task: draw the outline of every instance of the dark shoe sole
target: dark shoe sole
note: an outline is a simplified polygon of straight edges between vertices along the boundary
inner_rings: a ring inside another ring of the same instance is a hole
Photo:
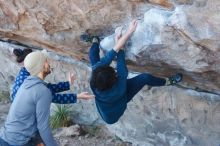
[[[89,33],[85,33],[81,35],[80,36],[80,40],[84,42],[88,42],[92,43],[93,39],[94,38],[98,39],[98,42],[100,42],[100,38],[98,36],[94,36],[87,34]]]
[[[170,84],[171,85],[177,84],[178,83],[182,81],[183,75],[180,73],[175,74],[177,75],[172,76],[169,78]]]

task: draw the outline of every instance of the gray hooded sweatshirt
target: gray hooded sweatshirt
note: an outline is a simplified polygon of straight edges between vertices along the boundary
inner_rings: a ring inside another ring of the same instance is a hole
[[[51,91],[46,87],[46,83],[38,77],[29,76],[24,82],[17,92],[16,97],[10,108],[9,113],[4,126],[1,130],[0,135],[1,138],[11,145],[23,145],[27,143],[33,135],[35,135],[38,130],[41,137],[46,145],[47,146],[57,146],[56,142],[53,138],[49,124],[50,110],[50,106],[52,98]]]

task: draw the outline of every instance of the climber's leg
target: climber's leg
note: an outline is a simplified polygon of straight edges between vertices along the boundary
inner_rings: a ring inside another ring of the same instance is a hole
[[[92,40],[92,45],[89,51],[89,56],[90,62],[92,66],[95,65],[99,60],[100,62],[100,55],[99,54],[100,50],[99,45],[100,39],[97,37],[93,37]]]
[[[94,36],[87,34],[89,33],[85,33],[81,35],[80,36],[80,40],[84,42],[88,42],[92,43],[92,45],[89,51],[89,56],[90,62],[92,66],[99,61],[100,61],[100,57],[99,54],[100,50],[99,48],[100,38],[98,36]]]
[[[128,102],[142,89],[145,85],[154,86],[164,86],[166,83],[166,79],[155,77],[150,74],[144,73],[143,73],[139,75],[130,79],[127,79],[127,99],[128,97],[127,102]]]
[[[183,75],[180,73],[178,73],[168,78],[167,79],[166,85],[174,85],[182,81]]]
[[[145,85],[154,86],[174,85],[182,81],[182,74],[178,73],[168,78],[161,78],[152,76],[151,74],[144,73],[132,78],[127,80],[127,102],[128,102],[142,89]]]
[[[90,62],[92,66],[95,65],[99,60],[100,62],[100,58],[99,51],[100,53],[99,44],[100,43],[94,42],[91,47],[89,51],[89,56]]]

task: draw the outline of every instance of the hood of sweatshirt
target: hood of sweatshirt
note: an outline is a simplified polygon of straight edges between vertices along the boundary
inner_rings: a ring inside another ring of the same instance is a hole
[[[26,88],[27,89],[32,87],[38,84],[42,84],[46,85],[46,84],[43,80],[36,76],[30,76],[26,78],[23,84],[24,88]]]

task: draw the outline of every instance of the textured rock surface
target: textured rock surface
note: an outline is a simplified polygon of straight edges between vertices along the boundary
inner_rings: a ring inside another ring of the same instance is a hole
[[[183,145],[188,146],[190,145],[195,146],[205,146],[210,145],[217,146],[220,142],[220,127],[219,123],[220,117],[220,97],[216,95],[189,90],[172,87],[153,88],[149,90],[146,86],[134,99],[132,102],[128,104],[128,108],[124,115],[117,124],[111,125],[104,125],[114,134],[126,141],[132,142],[135,145],[162,145],[179,146]],[[71,70],[77,72],[77,79],[71,91],[78,92],[88,90],[89,92],[88,79],[90,70],[88,65],[66,57],[59,56],[52,53],[49,55],[54,59],[52,62],[52,66],[56,66],[52,74],[46,79],[51,82],[57,82],[66,79],[66,74]],[[91,124],[104,124],[97,113],[93,100],[89,101],[80,101],[76,104],[72,104],[72,116],[74,121],[78,123]],[[0,43],[2,58],[4,60],[11,57],[9,50],[17,46],[9,46],[4,43]],[[9,67],[20,68],[11,59],[4,63],[5,66]],[[2,74],[8,74],[12,76],[16,75],[11,71],[10,73],[0,67]],[[1,115],[1,120],[4,120],[6,114]],[[5,89],[8,89],[8,84],[3,84]],[[6,78],[0,82],[7,82]]]
[[[210,91],[219,93],[220,85],[220,80],[216,77],[220,71],[219,62],[220,56],[219,51],[220,45],[219,41],[220,35],[220,16],[218,13],[220,9],[220,0],[150,0],[146,1],[142,0],[94,0],[90,1],[86,0],[54,0],[52,4],[50,0],[6,0],[8,1],[1,0],[0,3],[0,31],[1,37],[19,41],[34,46],[43,47],[72,57],[78,60],[88,60],[87,54],[88,50],[88,45],[79,41],[79,35],[86,31],[91,32],[105,36],[113,33],[116,27],[122,25],[126,25],[131,19],[136,18],[140,19],[139,25],[138,29],[127,46],[127,56],[132,69],[136,71],[147,71],[165,77],[175,72],[183,72],[185,76],[185,83],[187,86],[198,87]]]
[[[147,3],[132,1],[120,0],[122,1],[102,0],[104,1],[96,0],[89,1],[87,0],[53,0],[52,4],[50,0],[39,1],[41,0],[10,0],[6,1],[0,0],[1,11],[0,16],[2,19],[0,25],[2,36],[13,39],[18,40],[22,42],[28,43],[32,45],[43,46],[58,52],[62,52],[66,54],[71,55],[79,59],[87,58],[86,51],[87,53],[87,47],[79,41],[79,35],[86,30],[93,31],[104,34],[110,34],[114,27],[127,21],[132,17],[136,16],[141,15],[141,11],[146,11],[149,7]]]
[[[58,137],[71,137],[78,136],[82,133],[80,133],[81,129],[80,131],[80,126],[78,125],[74,125],[69,127],[64,127],[60,129],[57,130],[55,135],[53,136]]]
[[[73,133],[66,128],[61,128],[57,130],[59,131],[55,131],[53,132],[58,133],[63,132],[64,134],[64,136],[63,136],[56,138],[59,142],[60,144],[60,146],[76,146],[74,145],[81,146],[131,146],[131,143],[122,141],[114,135],[113,135],[103,126],[90,126],[80,125],[80,128],[78,125],[77,128],[73,128],[73,132],[74,131],[75,131],[74,129],[79,129],[81,134],[77,136],[74,136],[75,134],[72,136],[65,136],[66,131],[68,134],[68,130],[71,133]]]
[[[0,37],[5,40],[9,39],[18,41],[30,46],[42,47],[57,53],[65,55],[62,57],[51,54],[55,60],[52,66],[56,67],[53,74],[47,79],[53,82],[65,79],[67,71],[72,70],[78,73],[78,78],[73,88],[77,91],[89,90],[88,80],[90,72],[89,66],[84,62],[87,62],[88,44],[81,43],[78,36],[86,30],[90,33],[95,33],[104,36],[108,36],[114,33],[115,28],[119,26],[126,26],[132,18],[139,18],[139,23],[138,28],[126,46],[126,53],[130,69],[134,71],[148,72],[165,77],[175,72],[184,72],[184,85],[194,89],[198,88],[220,94],[220,80],[218,76],[220,72],[220,56],[219,52],[220,46],[220,17],[219,13],[220,7],[220,0],[214,0],[112,0],[53,0],[53,4],[50,0],[0,0]],[[165,87],[163,88],[154,88],[150,90],[144,89],[141,93],[136,96],[134,101],[129,104],[128,109],[123,117],[118,123],[107,127],[111,131],[125,140],[131,141],[133,144],[148,145],[215,145],[220,145],[220,129],[219,125],[220,115],[220,107],[219,96],[213,94],[201,93],[188,89],[181,89],[174,87]],[[1,60],[0,86],[1,92],[8,91],[16,73],[18,72],[19,68],[13,61],[10,51],[13,47],[0,43],[2,49],[0,54]],[[79,101],[79,104],[73,105],[73,118],[77,122],[92,124],[102,123],[97,113],[93,101]],[[113,35],[102,41],[104,50],[111,48]],[[74,59],[71,59],[64,56],[70,57]]]
[[[206,4],[197,6],[195,1],[191,7],[183,6],[176,6],[174,10],[164,10],[156,8],[152,8],[144,14],[144,20],[139,22],[137,29],[126,46],[127,58],[133,62],[136,65],[135,70],[141,69],[158,75],[167,76],[171,74],[175,71],[183,72],[185,76],[185,81],[189,85],[205,89],[212,91],[219,92],[220,83],[218,78],[219,70],[220,52],[219,54],[220,45],[219,40],[220,32],[219,28],[215,28],[220,24],[215,21],[220,20],[220,16],[216,14],[220,7],[220,2],[215,1],[216,6],[213,6],[212,1],[207,1]],[[111,49],[114,45],[114,34],[102,40],[102,47],[105,51]],[[212,20],[215,14],[217,20]]]
[[[129,104],[128,110],[123,117],[120,122],[112,126],[109,126],[109,130],[110,129],[126,140],[130,139],[134,144],[147,145],[151,146],[158,145],[170,145],[174,146],[193,145],[204,145],[202,146],[211,145],[218,145],[220,141],[219,139],[220,135],[220,129],[219,124],[220,112],[219,114],[220,106],[219,97],[214,97],[218,100],[213,100],[209,97],[212,95],[203,95],[193,91],[187,90],[178,89],[174,87],[165,87],[163,88],[154,88],[149,91],[144,90],[135,98],[133,102]],[[127,129],[126,132],[121,129]]]
[[[220,85],[220,79],[215,77],[219,75],[220,70],[219,61],[220,56],[219,49],[219,44],[220,28],[219,30],[220,17],[218,13],[220,8],[220,2],[216,0],[150,0],[146,1],[142,0],[96,0],[92,1],[84,0],[54,0],[52,4],[50,0],[41,1],[37,0],[10,0],[6,1],[0,0],[0,34],[2,38],[16,40],[34,46],[43,47],[72,57],[78,60],[88,60],[87,54],[88,50],[88,45],[79,41],[79,37],[81,33],[86,31],[91,32],[105,36],[113,33],[116,27],[122,25],[126,25],[131,19],[136,18],[140,19],[139,26],[127,47],[127,56],[131,68],[136,71],[141,71],[150,72],[160,76],[166,77],[170,75],[174,72],[183,72],[185,76],[185,85],[205,89],[209,91],[219,93]]]

